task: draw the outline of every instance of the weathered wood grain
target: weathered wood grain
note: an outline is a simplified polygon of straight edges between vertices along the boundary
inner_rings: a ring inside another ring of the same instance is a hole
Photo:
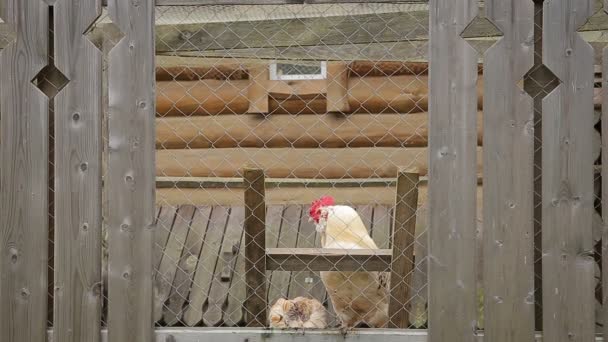
[[[282,219],[280,229],[280,233],[276,245],[269,245],[270,248],[295,248],[296,246],[299,226],[302,214],[302,205],[290,205],[285,206],[282,215]],[[272,304],[280,298],[287,298],[291,276],[291,272],[279,270],[279,271],[271,271],[271,280],[269,284],[268,299],[269,303]],[[268,262],[266,266],[268,269]]]
[[[222,316],[226,307],[230,285],[235,269],[235,265],[239,251],[239,246],[243,233],[244,207],[240,206],[230,208],[230,214],[225,231],[213,281],[209,292],[207,309],[203,315],[203,321],[205,326],[217,326],[222,323]]]
[[[109,53],[108,81],[109,85],[109,110],[108,131],[109,137],[107,187],[109,203],[108,216],[109,242],[109,313],[108,326],[109,338],[116,342],[126,342],[151,341],[153,336],[153,277],[154,213],[155,203],[154,182],[155,176],[153,167],[155,163],[154,146],[155,137],[154,126],[155,105],[154,26],[154,0],[126,1],[109,0],[108,5],[108,16],[125,35]]]
[[[164,323],[171,326],[181,322],[185,304],[190,292],[194,289],[195,291],[199,289],[192,285],[198,263],[206,261],[206,256],[201,254],[201,250],[207,233],[208,226],[211,226],[210,221],[212,210],[210,206],[197,208],[190,224],[188,234],[182,252],[177,261],[177,269],[173,279],[171,289],[163,314]]]
[[[266,326],[266,320],[267,300],[266,269],[265,246],[266,240],[265,236],[266,224],[265,181],[264,170],[247,167],[243,171],[243,176],[245,183],[245,191],[244,195],[245,209],[244,231],[245,235],[245,274],[247,289],[247,296],[244,303],[246,314],[246,318],[247,326]]]
[[[603,328],[602,330],[603,336],[608,336],[608,274],[605,270],[606,265],[608,265],[608,180],[608,158],[608,96],[603,96],[601,106],[602,110],[601,115],[601,135],[602,139],[601,158],[601,164],[603,167],[601,173],[602,185],[601,194],[602,202],[601,206],[602,214],[602,264],[604,268],[602,274],[602,309],[601,313],[603,316],[597,318],[602,318]],[[603,54],[602,77],[602,91],[605,92],[608,88],[608,48],[603,48]],[[608,0],[604,0],[604,12],[608,13]]]
[[[309,266],[296,272],[292,272],[288,295],[288,298],[295,298],[301,296],[308,296],[320,300],[324,299],[325,293],[321,294],[321,289],[324,287],[320,279],[319,274],[314,272]],[[302,248],[314,248],[316,241],[316,230],[312,221],[310,223],[308,213],[311,206],[304,206],[302,209],[297,237],[296,247],[298,250]]]
[[[54,98],[54,180],[55,184],[54,207],[55,230],[54,234],[54,298],[53,327],[56,340],[68,342],[87,341],[95,342],[100,340],[101,318],[101,259],[102,233],[101,229],[102,187],[101,181],[102,169],[101,159],[102,147],[101,125],[102,113],[102,57],[100,51],[83,34],[101,13],[101,1],[89,1],[81,5],[77,1],[59,1],[54,6],[54,62],[57,69],[70,81]]]
[[[394,217],[392,241],[392,256],[390,268],[391,273],[389,309],[389,327],[405,329],[409,326],[410,298],[410,293],[412,274],[414,267],[414,249],[416,222],[418,203],[418,196],[419,174],[408,172],[401,170],[398,175],[396,200],[395,201]]]
[[[173,227],[176,216],[177,210],[176,206],[169,205],[167,206],[162,206],[158,217],[157,224],[157,228],[155,234],[154,256],[153,265],[155,270],[158,270],[161,261],[164,254],[165,248],[166,245]]]
[[[430,89],[433,94],[430,98],[429,125],[429,269],[429,340],[433,342],[448,341],[461,342],[473,340],[476,316],[476,253],[475,248],[476,226],[476,168],[477,162],[476,145],[476,106],[478,100],[475,93],[477,78],[477,56],[475,51],[460,35],[478,14],[477,0],[438,0],[430,3]]]
[[[48,5],[43,2],[21,2],[9,1],[0,6],[0,16],[14,30],[15,40],[5,48],[0,56],[0,130],[2,141],[0,145],[0,163],[2,167],[0,174],[0,278],[0,334],[0,340],[8,342],[19,342],[23,341],[42,342],[46,340],[47,312],[47,287],[49,219],[48,214],[49,110],[49,99],[30,82],[48,63],[49,19]]]
[[[268,270],[279,270],[299,272],[302,271],[342,271],[346,272],[364,269],[368,271],[387,271],[390,267],[392,255],[391,250],[351,250],[319,248],[271,248],[267,250],[266,262]]]
[[[279,239],[283,217],[284,206],[280,205],[276,205],[274,206],[269,206],[267,210],[266,237],[266,246],[269,248],[278,248]],[[271,271],[266,273],[268,281],[267,300],[269,307],[273,305],[279,298],[281,289],[274,287],[272,283],[273,281],[274,275],[279,272]]]
[[[384,114],[354,115],[346,117],[340,117],[329,115],[275,115],[264,117],[257,115],[227,115],[217,116],[171,117],[157,119],[157,138],[156,145],[158,149],[257,147],[276,148],[294,147],[302,148],[385,147],[423,147],[428,145],[428,113],[416,113],[414,114]],[[478,112],[478,144],[482,144],[482,113]]]
[[[181,205],[177,212],[174,224],[168,239],[156,276],[156,280],[159,287],[158,296],[154,299],[160,302],[158,306],[162,307],[164,312],[169,309],[164,306],[172,292],[174,280],[180,265],[180,257],[184,249],[190,226],[196,210],[196,207],[192,205]]]
[[[490,341],[534,341],[534,241],[533,220],[534,138],[534,122],[533,99],[518,86],[534,63],[533,39],[534,33],[534,2],[514,0],[486,0],[486,15],[503,33],[505,37],[485,53],[484,76],[484,162],[487,167],[484,173],[483,262],[484,318],[485,340]]]
[[[272,149],[235,148],[227,149],[157,150],[157,161],[156,168],[158,177],[241,177],[240,166],[248,164],[265,169],[267,176],[275,178],[309,178],[332,179],[355,178],[382,178],[391,177],[396,174],[399,167],[415,167],[419,169],[421,175],[426,175],[428,166],[428,148],[354,148],[332,149],[282,148]],[[476,184],[476,175],[474,169],[471,176]],[[476,141],[473,141],[473,157],[475,152]],[[476,170],[481,173],[481,160]],[[476,154],[481,156],[481,147]],[[472,128],[473,135],[476,130]],[[365,159],[365,163],[360,162]]]
[[[585,23],[593,11],[593,0],[572,1],[553,0],[544,3],[543,50],[543,62],[561,82],[543,101],[542,145],[542,240],[543,260],[542,264],[543,328],[547,340],[558,342],[565,341],[592,341],[595,337],[594,261],[593,257],[592,218],[594,206],[592,142],[593,120],[593,50],[579,35],[577,29]]]
[[[221,206],[214,206],[209,222],[202,249],[199,258],[189,294],[188,300],[189,304],[186,309],[183,315],[183,322],[188,326],[193,326],[199,323],[203,317],[205,303],[208,299],[209,292],[212,284],[223,237],[229,217],[229,208]]]
[[[245,235],[243,232],[238,248],[238,253],[235,266],[234,267],[234,271],[231,278],[230,287],[228,294],[227,303],[223,317],[224,324],[230,326],[237,326],[244,322],[245,317],[243,304],[245,300],[246,294],[245,265],[245,253],[244,249],[245,243]],[[244,207],[242,213],[244,221]],[[242,201],[238,204],[242,205]]]

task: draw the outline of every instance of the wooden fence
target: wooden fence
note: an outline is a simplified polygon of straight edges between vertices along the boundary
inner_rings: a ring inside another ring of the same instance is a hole
[[[595,341],[596,325],[592,220],[594,207],[593,113],[594,49],[576,33],[593,13],[595,0],[485,0],[485,12],[503,36],[484,56],[483,183],[484,228],[482,269],[476,269],[476,214],[478,155],[478,54],[462,35],[479,13],[477,0],[430,0],[429,201],[429,328],[427,333],[372,331],[356,335],[362,340],[383,338],[389,341],[535,341],[541,329],[544,342]],[[191,341],[209,338],[214,330],[153,331],[153,241],[155,209],[155,135],[154,0],[108,0],[108,12],[123,37],[108,54],[107,156],[103,144],[102,54],[84,35],[101,12],[101,0],[58,0],[51,6],[44,0],[0,0],[0,16],[15,34],[0,56],[0,342],[74,341]],[[229,340],[325,340],[324,333],[301,335],[246,329],[238,333],[215,330],[215,336]],[[101,329],[101,277],[102,211],[109,233],[108,295],[109,302],[107,331]],[[67,82],[54,98],[40,87],[40,76],[51,65]],[[543,66],[544,77],[556,78],[560,83],[546,96],[530,97],[536,81],[530,72]],[[483,335],[476,331],[476,280],[480,271],[483,275],[485,325]],[[53,277],[53,334],[47,332],[48,282]],[[162,4],[224,4],[236,1],[162,0]],[[602,264],[608,263],[608,229],[603,229]],[[604,96],[602,131],[608,133],[608,97]],[[602,162],[608,162],[608,134],[603,134]],[[603,272],[603,301],[608,300],[608,272]],[[608,71],[608,49],[604,51],[604,70]],[[293,1],[269,0],[258,3],[289,3]],[[53,255],[49,255],[49,239],[54,240]],[[608,195],[608,182],[603,182],[602,194]],[[608,201],[602,203],[604,216],[608,211]],[[50,275],[47,266],[51,258],[54,266]]]

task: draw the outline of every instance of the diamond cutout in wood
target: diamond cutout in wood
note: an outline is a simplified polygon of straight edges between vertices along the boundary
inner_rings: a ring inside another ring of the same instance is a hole
[[[66,76],[51,63],[47,66],[42,69],[34,78],[31,82],[38,88],[50,99],[54,98],[69,82]]]
[[[561,83],[557,76],[548,68],[543,64],[533,67],[523,78],[528,82],[524,82],[523,90],[533,98],[540,97],[542,99],[554,90]]]

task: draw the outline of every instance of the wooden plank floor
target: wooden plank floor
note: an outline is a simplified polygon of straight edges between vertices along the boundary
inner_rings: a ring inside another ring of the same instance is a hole
[[[156,267],[162,268],[157,273],[162,288],[160,298],[164,299],[162,317],[156,324],[160,326],[244,326],[243,304],[245,297],[245,283],[242,274],[244,267],[244,251],[241,247],[244,215],[243,207],[201,207],[183,206],[178,208],[172,207],[161,207],[159,221],[164,229],[158,229],[154,254]],[[271,247],[309,247],[320,246],[319,237],[312,224],[308,220],[308,207],[303,205],[269,206],[267,217],[268,224],[267,245]],[[276,271],[268,273],[268,294],[271,304],[280,297],[310,296],[322,302],[329,308],[331,325],[337,324],[333,311],[318,272],[293,272]],[[372,236],[380,248],[389,248],[392,208],[385,206],[366,205],[356,207]]]

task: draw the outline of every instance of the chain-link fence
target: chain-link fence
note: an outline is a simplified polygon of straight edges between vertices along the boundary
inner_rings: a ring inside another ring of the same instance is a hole
[[[425,215],[428,132],[428,5],[363,3],[359,4],[202,6],[157,7],[157,198],[159,210],[155,265],[160,309],[156,316],[158,326],[242,326],[259,313],[249,311],[245,268],[247,264],[244,227],[245,217],[242,171],[245,166],[263,169],[266,179],[265,247],[297,252],[294,248],[398,249],[407,278],[392,279],[389,272],[366,272],[362,265],[353,272],[313,272],[314,264],[294,272],[284,259],[266,275],[267,316],[263,323],[276,327],[331,327],[361,323],[377,327],[390,326],[389,303],[397,284],[406,282],[406,298],[398,298],[407,313],[407,327],[426,327]],[[396,179],[399,168],[415,168],[420,174],[418,206],[407,244],[393,245],[393,215],[397,188]],[[316,212],[310,205],[324,196],[332,196],[336,205],[354,208],[356,216],[347,209]],[[330,215],[326,222],[317,215]]]
[[[157,178],[157,228],[154,247],[155,287],[155,321],[158,326],[245,326],[256,313],[248,311],[247,269],[243,168],[262,168],[266,177],[265,248],[293,252],[301,265],[307,263],[295,248],[314,253],[316,248],[389,250],[393,259],[400,258],[399,269],[366,272],[369,261],[360,256],[358,272],[334,270],[323,274],[311,261],[309,269],[292,271],[287,257],[265,276],[267,310],[264,324],[277,327],[336,327],[342,324],[380,327],[427,328],[427,289],[428,97],[428,5],[404,3],[343,3],[339,4],[201,6],[156,6]],[[535,37],[535,64],[520,86],[535,99],[535,293],[537,329],[542,329],[541,226],[541,102],[560,82],[542,63],[542,6],[537,6]],[[601,71],[596,71],[594,154],[596,159],[594,235],[597,287],[597,318],[601,320],[601,282],[600,149]],[[395,243],[399,169],[418,173],[416,211],[405,243]],[[478,220],[478,328],[483,330],[482,241],[482,190],[481,179],[483,71],[479,68],[479,79],[477,216]],[[486,19],[479,18],[461,34],[481,55],[496,42],[500,34]],[[90,38],[106,55],[121,37],[105,13],[91,29]],[[51,99],[68,81],[52,65],[35,82]],[[51,230],[49,256],[49,295],[53,294],[53,235]],[[401,304],[406,318],[405,326],[389,307],[392,299]],[[13,39],[0,25],[0,49]],[[334,200],[319,207],[315,202],[328,195]],[[586,40],[598,40],[590,30],[581,34]],[[405,292],[398,292],[394,283],[405,284]],[[104,271],[108,253],[104,244]],[[50,161],[53,146],[51,126]],[[49,309],[49,325],[54,320]]]

